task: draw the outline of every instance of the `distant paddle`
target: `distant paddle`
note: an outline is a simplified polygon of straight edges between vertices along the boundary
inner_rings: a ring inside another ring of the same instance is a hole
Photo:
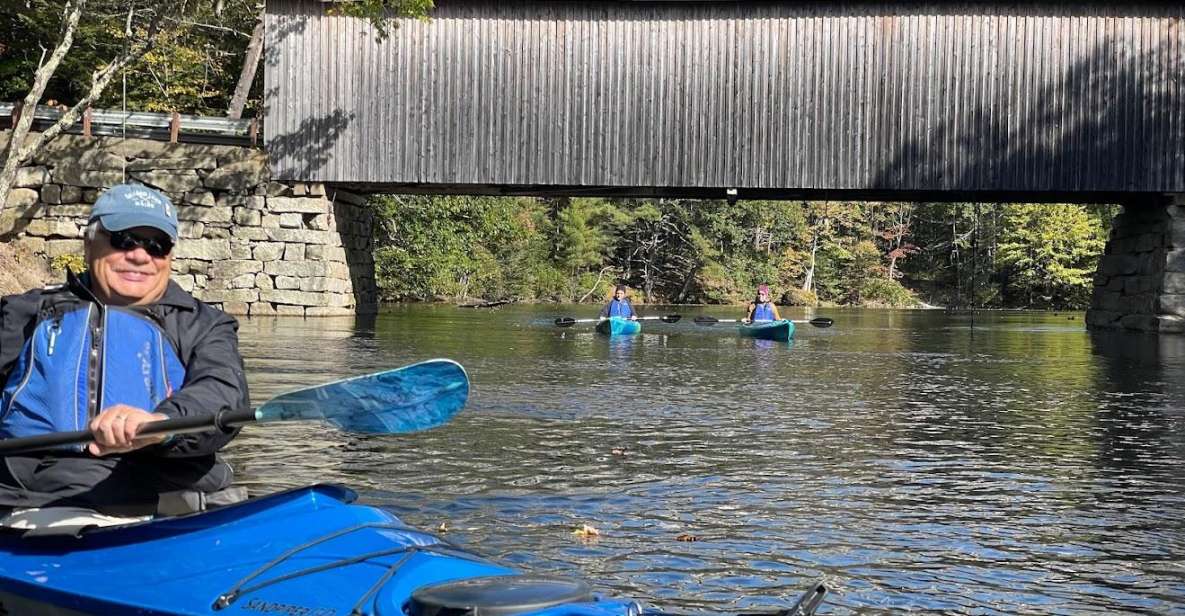
[[[577,319],[570,317],[563,317],[555,319],[554,324],[559,327],[570,327],[578,323],[596,323],[605,319],[601,318]],[[676,323],[683,317],[678,314],[672,314],[670,315],[638,317],[636,320],[642,321],[647,320],[659,320],[666,323]]]
[[[323,421],[345,431],[378,434],[397,434],[423,430],[444,424],[464,406],[469,392],[469,382],[464,369],[451,359],[434,359],[390,370],[349,378],[285,393],[272,398],[256,408],[166,420],[144,424],[138,435],[195,433],[256,423],[287,421]],[[90,431],[74,431],[0,440],[0,456],[94,441]]]
[[[705,326],[711,326],[720,323],[742,323],[742,319],[720,319],[709,316],[698,316],[694,318],[694,324]],[[806,323],[819,328],[827,328],[832,326],[834,322],[831,318],[820,317],[808,320],[789,320],[795,324]]]

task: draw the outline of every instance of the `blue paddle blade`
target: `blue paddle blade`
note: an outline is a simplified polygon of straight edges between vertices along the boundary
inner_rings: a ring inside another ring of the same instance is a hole
[[[383,372],[356,377],[286,393],[271,399],[255,410],[256,420],[260,422],[283,421],[322,420],[345,431],[381,434],[407,433],[435,427],[445,423],[465,405],[469,391],[468,377],[461,365],[451,360],[434,359]]]

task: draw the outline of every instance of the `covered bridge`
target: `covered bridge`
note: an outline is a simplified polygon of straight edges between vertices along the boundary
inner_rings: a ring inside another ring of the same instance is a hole
[[[379,41],[367,21],[332,14],[320,0],[268,0],[265,132],[273,173],[280,180],[324,182],[362,192],[387,192],[928,200],[1121,202],[1130,205],[1100,266],[1091,324],[1165,330],[1185,327],[1185,251],[1185,201],[1185,4],[1154,2],[792,2],[439,0],[430,20],[402,20],[390,38]]]

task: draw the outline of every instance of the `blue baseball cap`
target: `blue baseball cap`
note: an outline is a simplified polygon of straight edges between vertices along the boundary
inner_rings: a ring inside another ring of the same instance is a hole
[[[107,189],[95,202],[90,217],[91,222],[98,219],[105,230],[119,231],[142,226],[156,228],[168,234],[171,239],[176,241],[178,236],[178,219],[176,209],[170,200],[160,192],[146,186],[134,184],[120,184]]]

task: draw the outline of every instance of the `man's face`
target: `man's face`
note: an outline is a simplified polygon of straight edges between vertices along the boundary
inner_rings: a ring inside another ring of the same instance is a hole
[[[625,298],[625,293],[624,291],[619,289],[615,291],[615,297],[617,300],[621,300]]]
[[[761,291],[758,295],[760,302],[764,303],[769,301],[769,295],[768,291]]]
[[[166,233],[151,227],[136,227],[118,232],[110,232],[100,229],[86,246],[86,259],[92,278],[92,290],[102,302],[113,305],[137,305],[155,302],[163,295],[169,281],[172,260],[171,241]],[[159,254],[166,248],[170,250],[165,254]]]

